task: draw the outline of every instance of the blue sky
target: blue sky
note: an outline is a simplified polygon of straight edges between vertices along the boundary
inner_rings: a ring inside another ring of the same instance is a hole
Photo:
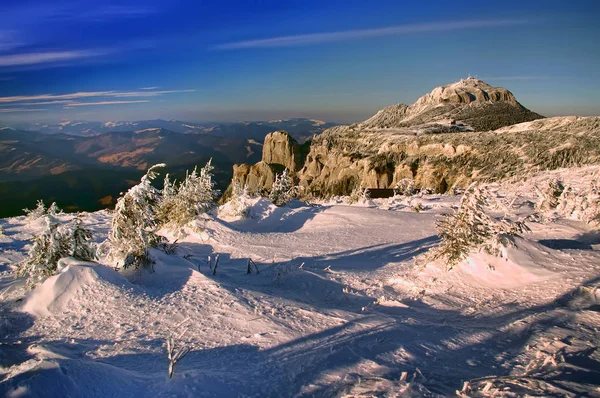
[[[0,122],[49,121],[83,119],[96,121],[171,118],[192,121],[227,121],[309,117],[341,122],[361,121],[385,105],[402,102],[411,103],[433,88],[471,75],[510,89],[524,106],[546,115],[600,115],[600,2],[579,0],[563,1],[370,1],[338,0],[154,1],[1,0],[0,7]]]

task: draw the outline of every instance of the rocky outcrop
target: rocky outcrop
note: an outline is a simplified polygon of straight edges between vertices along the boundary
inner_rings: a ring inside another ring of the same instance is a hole
[[[277,164],[283,166],[292,172],[296,172],[302,168],[303,162],[300,151],[300,146],[286,131],[277,131],[268,134],[265,138],[263,147],[262,158],[262,162],[269,164]]]
[[[283,172],[286,168],[290,171],[290,175],[295,178],[298,171],[302,168],[304,161],[302,154],[301,147],[296,140],[284,131],[276,131],[268,134],[265,138],[262,155],[262,160],[254,165],[240,164],[233,165],[233,170],[232,183],[225,192],[221,201],[226,201],[231,194],[234,184],[240,184],[247,187],[249,192],[255,194],[262,194],[270,190],[277,174]]]
[[[320,197],[349,194],[354,187],[371,188],[392,188],[403,178],[413,179],[417,187],[444,193],[453,186],[464,187],[474,180],[498,180],[533,170],[546,169],[593,163],[600,160],[600,118],[558,118],[546,119],[522,106],[508,90],[490,85],[477,79],[470,78],[445,86],[439,87],[419,99],[411,106],[400,104],[386,107],[364,122],[346,126],[335,126],[314,137],[305,159],[299,146],[284,132],[271,133],[265,140],[262,162],[253,166],[241,165],[234,168],[234,181],[245,183],[255,192],[269,191],[276,173],[288,167],[305,195]]]

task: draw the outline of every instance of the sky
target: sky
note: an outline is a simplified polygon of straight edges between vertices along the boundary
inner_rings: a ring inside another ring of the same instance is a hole
[[[192,122],[258,120],[304,117],[347,123],[363,120],[385,106],[397,103],[411,103],[434,88],[470,76],[510,89],[525,107],[545,115],[600,115],[600,2],[593,0],[412,1],[320,0],[169,1],[37,0],[1,0],[0,5],[0,122],[53,122],[65,120],[113,121],[117,120],[176,119]]]

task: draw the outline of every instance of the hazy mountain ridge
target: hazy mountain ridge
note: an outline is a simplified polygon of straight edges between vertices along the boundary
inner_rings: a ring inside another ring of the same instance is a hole
[[[336,123],[326,122],[320,120],[299,118],[265,121],[218,123],[214,122],[204,123],[187,122],[176,120],[166,120],[160,119],[136,121],[132,122],[124,121],[109,122],[77,121],[65,121],[53,124],[29,123],[22,123],[6,127],[19,130],[30,131],[46,134],[66,134],[78,136],[94,136],[114,132],[144,131],[151,129],[162,129],[182,134],[208,134],[229,137],[262,139],[270,132],[277,130],[285,130],[295,135],[299,141],[304,141],[313,135],[321,132],[328,128],[336,125]]]

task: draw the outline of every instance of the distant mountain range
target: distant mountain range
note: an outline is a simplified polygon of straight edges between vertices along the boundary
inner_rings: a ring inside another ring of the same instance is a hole
[[[212,158],[216,169],[216,180],[220,187],[225,187],[231,178],[232,166],[239,163],[254,163],[261,159],[263,140],[268,133],[278,130],[287,130],[300,143],[336,124],[310,119],[290,119],[259,122],[196,124],[172,120],[151,120],[132,122],[108,122],[66,121],[56,124],[24,124],[0,128],[0,196],[2,200],[0,216],[19,214],[22,207],[34,205],[36,199],[55,200],[72,210],[80,209],[95,210],[103,206],[110,206],[118,195],[127,185],[123,182],[136,180],[146,168],[156,163],[167,163],[169,172],[181,177],[186,170],[202,164]],[[83,191],[82,186],[93,187],[93,195]],[[79,192],[80,201],[68,192]]]
[[[250,138],[262,140],[270,132],[278,130],[284,130],[295,136],[298,140],[303,142],[314,134],[318,134],[325,129],[336,125],[336,123],[326,122],[320,120],[297,118],[292,119],[248,122],[216,123],[196,123],[162,119],[135,121],[131,122],[125,121],[94,122],[88,121],[63,121],[55,124],[23,123],[4,126],[20,130],[36,132],[44,134],[64,134],[87,137],[99,135],[111,132],[139,132],[150,129],[162,129],[181,134],[207,134],[230,138]]]

